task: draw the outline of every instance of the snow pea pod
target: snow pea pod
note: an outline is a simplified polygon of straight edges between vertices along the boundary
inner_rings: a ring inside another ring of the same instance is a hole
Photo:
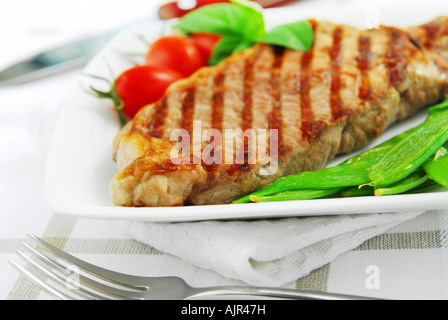
[[[409,191],[403,193],[406,194],[414,194],[427,192],[435,189],[441,186],[440,185],[440,184],[431,179],[429,179],[421,185]]]
[[[332,189],[312,190],[306,190],[288,191],[269,196],[261,196],[251,195],[249,199],[253,202],[268,202],[283,201],[306,200],[316,199],[331,196],[340,192],[344,189],[342,188],[330,188]]]
[[[448,139],[448,100],[437,106],[432,110],[424,123],[414,132],[388,151],[380,161],[372,166],[369,170],[369,178],[372,180],[371,185],[376,188],[383,188],[398,182],[413,173],[425,163]]]
[[[398,182],[386,188],[381,188],[374,190],[371,186],[344,188],[335,188],[312,190],[314,189],[287,191],[268,196],[261,196],[251,195],[249,199],[253,202],[267,202],[282,201],[305,200],[316,199],[339,194],[343,197],[372,196],[370,195],[380,196],[401,194],[417,188],[426,183],[429,179],[429,177],[423,169],[420,169],[415,172],[401,181]]]
[[[387,187],[375,189],[375,196],[379,196],[392,195],[401,194],[414,189],[420,186],[430,179],[429,177],[423,169],[419,169],[404,179]]]
[[[251,201],[251,196],[267,196],[277,194],[282,192],[298,190],[309,190],[307,189],[318,190],[345,187],[350,187],[369,183],[368,173],[367,169],[371,166],[372,163],[368,161],[360,161],[348,164],[344,164],[315,171],[304,172],[298,175],[284,177],[277,179],[274,183],[267,187],[252,194],[235,201],[233,203],[245,203]]]
[[[393,148],[393,147],[413,134],[422,126],[420,125],[406,131],[402,133],[397,135],[373,148],[365,151],[360,154],[354,156],[343,162],[342,164],[348,164],[359,161],[364,160],[378,160],[388,151]]]
[[[433,106],[428,110],[429,114],[434,114],[441,111],[446,111],[444,110],[448,109],[448,98],[446,98],[446,100],[437,105]]]
[[[428,160],[423,166],[424,169],[431,179],[443,186],[448,188],[448,143],[441,148],[439,150],[436,154],[433,159]]]
[[[374,194],[374,190],[372,187],[368,186],[364,186],[360,187],[354,187],[348,188],[345,190],[341,192],[341,196],[344,197],[354,197],[369,196],[373,196]]]
[[[408,177],[401,181],[397,182],[397,183],[386,188],[381,188],[376,190],[372,187],[367,185],[358,187],[349,188],[341,192],[341,197],[350,197],[371,196],[392,195],[405,193],[410,192],[423,192],[434,188],[439,185],[433,181],[429,181],[429,176],[425,174],[423,170],[421,170],[412,174]]]

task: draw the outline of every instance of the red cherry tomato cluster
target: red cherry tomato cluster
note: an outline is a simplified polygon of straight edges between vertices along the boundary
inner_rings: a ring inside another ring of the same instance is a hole
[[[128,119],[132,119],[142,107],[155,102],[162,98],[167,88],[173,83],[181,79],[188,77],[201,68],[207,65],[215,46],[221,37],[219,35],[203,34],[194,34],[188,37],[181,35],[171,35],[162,37],[151,44],[145,56],[145,64],[135,66],[125,71],[115,79],[114,84],[109,92],[103,92],[94,90],[99,97],[105,97],[110,98],[116,103],[116,109],[119,113],[123,123]]]

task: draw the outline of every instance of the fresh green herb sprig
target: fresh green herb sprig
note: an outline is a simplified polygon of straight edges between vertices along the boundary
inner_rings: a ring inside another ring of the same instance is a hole
[[[223,37],[218,43],[210,59],[209,64],[214,65],[218,63],[235,52],[243,50],[258,42],[270,44],[304,52],[309,50],[313,44],[314,33],[312,28],[308,21],[303,21],[277,26],[267,33],[261,6],[252,1],[242,0],[231,0],[231,3],[220,3],[204,6],[195,10],[180,18],[177,24],[173,27],[175,31],[186,34],[199,33],[205,33],[218,34]]]

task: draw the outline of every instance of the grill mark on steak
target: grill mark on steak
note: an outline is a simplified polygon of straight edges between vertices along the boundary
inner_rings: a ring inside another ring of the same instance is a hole
[[[440,25],[434,23],[431,23],[423,25],[420,27],[424,30],[426,37],[426,38],[423,44],[424,48],[429,48],[431,47],[433,42],[439,37],[440,27],[441,29]]]
[[[286,50],[283,58],[282,77],[282,94],[281,98],[282,104],[282,136],[284,151],[288,152],[300,146],[300,139],[296,138],[301,136],[300,130],[301,116],[300,108],[298,108],[300,101],[299,83],[300,73],[299,67],[300,63],[301,52]]]
[[[163,137],[164,129],[164,122],[167,112],[168,107],[167,106],[167,101],[168,97],[164,97],[164,98],[156,103],[155,108],[154,116],[150,122],[148,127],[149,131],[149,135],[154,137],[157,138],[161,138]]]
[[[247,130],[252,128],[253,114],[253,90],[255,73],[254,66],[261,54],[260,48],[257,48],[255,54],[249,57],[245,61],[244,68],[242,77],[244,85],[243,88],[243,97],[242,97],[244,105],[242,111],[241,117],[242,119],[241,128],[243,132]],[[249,168],[247,156],[249,146],[245,138],[243,138],[243,141],[236,141],[235,158],[237,157],[236,153],[243,153],[244,157],[244,163],[240,164],[234,163],[226,170],[229,175],[234,175],[241,171],[245,170]]]
[[[224,97],[224,87],[225,73],[221,72],[216,75],[214,79],[214,83],[212,103],[212,128],[217,130],[223,133],[223,129]]]
[[[389,86],[392,87],[399,83],[403,76],[403,72],[405,65],[405,61],[403,54],[404,46],[403,35],[403,31],[396,28],[390,27],[383,27],[388,34],[389,38],[389,49],[386,56],[386,66],[389,72]]]
[[[186,90],[181,106],[181,113],[182,115],[180,129],[186,130],[190,135],[190,161],[194,161],[195,156],[194,152],[195,148],[195,142],[193,136],[193,125],[195,105],[195,97],[196,89],[194,86],[186,89]]]
[[[195,104],[195,94],[196,90],[194,86],[187,89],[186,92],[185,96],[182,102],[182,112],[181,129],[185,129],[190,135],[191,136],[193,132],[193,120]]]
[[[253,127],[253,100],[255,80],[255,65],[263,53],[263,49],[259,47],[254,54],[246,59],[242,76],[244,80],[243,97],[244,105],[242,111],[242,119],[241,128],[243,132]],[[244,163],[241,164],[237,163],[232,164],[227,170],[230,175],[234,175],[242,171],[249,169],[248,151],[250,147],[246,138],[241,141],[236,141],[235,158],[237,153],[244,157]]]
[[[281,96],[281,89],[282,68],[286,49],[278,49],[279,51],[275,52],[274,57],[274,61],[272,65],[271,84],[271,95],[273,107],[268,119],[269,119],[269,129],[278,130],[278,135],[277,146],[272,149],[277,151],[277,155],[282,153],[284,148],[283,141],[283,133],[282,135],[283,121],[282,105]],[[275,154],[270,156],[276,156]],[[269,135],[269,131],[267,134]]]
[[[311,108],[311,99],[310,95],[311,85],[311,65],[313,57],[314,48],[310,48],[312,49],[302,55],[301,67],[300,84],[300,95],[301,99],[300,103],[302,116],[301,117],[302,121],[301,128],[302,135],[305,140],[311,142],[313,133],[314,115]]]
[[[311,87],[311,67],[314,54],[315,45],[313,45],[311,49],[302,55],[301,64],[301,71],[299,84],[300,88],[300,97],[301,119],[302,121],[301,126],[302,138],[311,143],[314,135],[314,116],[311,105],[311,99],[310,95]],[[317,28],[317,21],[311,19],[310,21],[314,34]]]
[[[240,58],[242,59],[233,64],[229,64],[226,68],[225,73],[226,75],[224,83],[224,100],[222,126],[226,129],[237,129],[241,128],[242,122],[242,115],[244,104],[244,79],[243,77],[245,65],[245,58]]]
[[[253,127],[253,117],[254,91],[256,72],[256,65],[262,57],[264,50],[263,46],[257,46],[254,53],[245,60],[244,70],[242,75],[244,84],[243,91],[243,98],[244,106],[242,112],[242,120],[241,129],[244,131]]]
[[[336,121],[342,116],[343,112],[343,106],[341,97],[340,93],[341,87],[341,77],[340,79],[341,71],[342,48],[343,32],[343,27],[338,27],[334,30],[333,37],[333,45],[330,51],[331,75],[331,82],[330,89],[331,87],[330,98],[330,104],[332,115],[331,121]]]
[[[254,65],[259,55],[256,54],[246,59],[243,74],[244,82],[243,97],[244,105],[242,113],[242,130],[244,131],[247,129],[251,128],[252,124],[252,117],[253,117],[252,113],[253,91]],[[258,53],[261,50],[257,50]]]
[[[359,47],[358,68],[360,70],[361,78],[361,85],[359,89],[359,98],[363,100],[369,100],[371,97],[371,91],[369,74],[370,68],[370,51],[371,43],[370,38],[362,35],[359,38]]]

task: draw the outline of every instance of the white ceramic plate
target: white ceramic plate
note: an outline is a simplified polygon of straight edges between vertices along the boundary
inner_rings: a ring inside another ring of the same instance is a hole
[[[116,173],[115,164],[112,160],[112,141],[119,129],[119,123],[111,108],[109,101],[96,99],[76,85],[69,96],[58,117],[48,161],[46,186],[49,205],[58,214],[90,218],[168,222],[192,221],[216,219],[255,219],[276,217],[348,214],[362,214],[372,212],[388,212],[448,208],[448,190],[442,189],[430,193],[411,195],[333,199],[250,204],[157,208],[130,208],[114,207],[108,189],[109,182]],[[426,6],[410,7],[337,7],[327,8],[310,5],[301,7],[274,9],[266,13],[267,29],[277,24],[296,21],[301,19],[314,18],[349,24],[362,28],[378,21],[382,24],[400,26],[423,23],[443,14],[448,15],[447,7],[430,7]],[[139,26],[118,35],[86,68],[86,73],[112,78],[110,72],[117,75],[131,65],[122,55],[133,58],[133,53],[144,53],[146,47],[136,34],[141,34],[149,41],[156,39],[167,26],[158,22],[152,24]],[[395,125],[369,146],[370,147],[425,120],[426,114],[422,113],[408,121]],[[104,83],[84,77],[79,82],[105,88]],[[343,159],[337,158],[328,165],[334,164]]]

